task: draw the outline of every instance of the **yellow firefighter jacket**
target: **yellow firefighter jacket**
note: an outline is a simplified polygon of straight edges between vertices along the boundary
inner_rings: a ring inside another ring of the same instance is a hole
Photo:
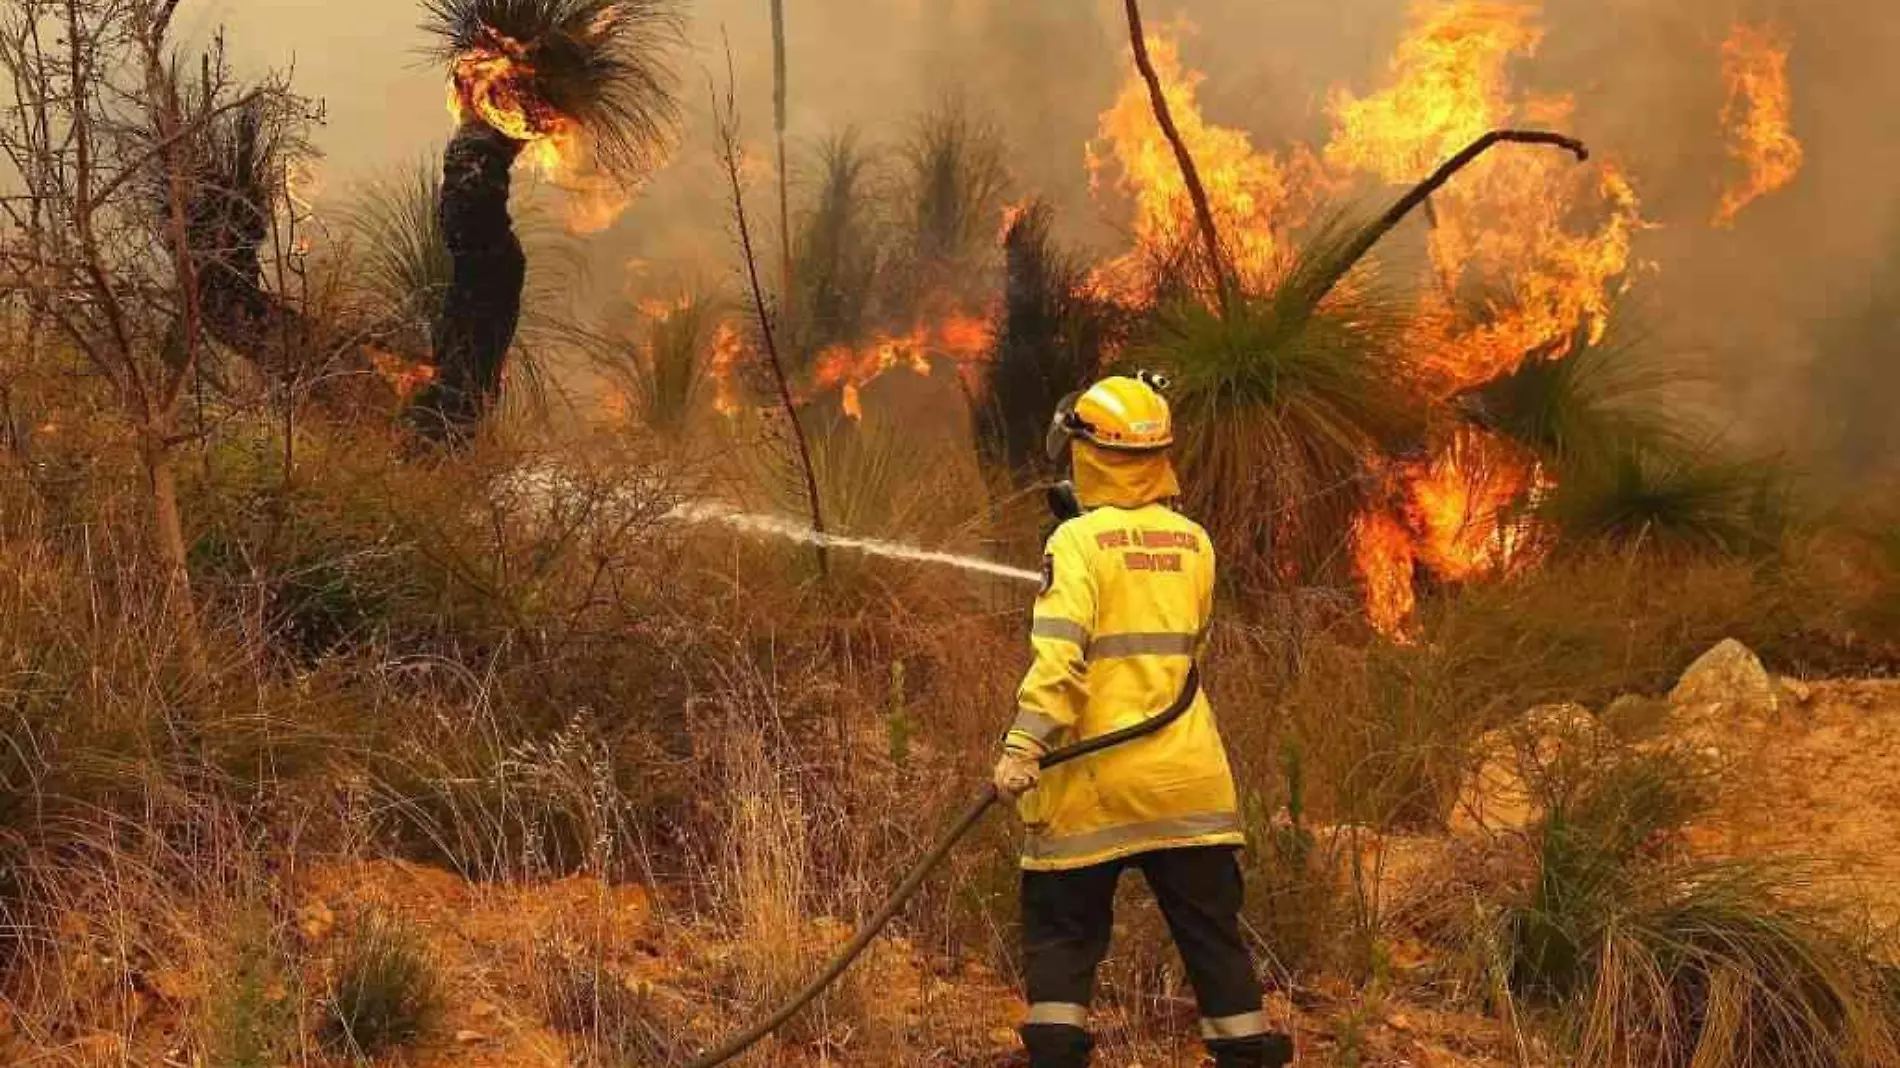
[[[1005,744],[1037,753],[1128,727],[1163,711],[1179,694],[1210,623],[1215,576],[1215,554],[1204,529],[1156,501],[1141,503],[1157,484],[1173,490],[1173,476],[1130,466],[1123,478],[1100,481],[1102,453],[1077,445],[1077,482],[1087,513],[1058,527],[1046,546],[1044,591],[1035,604],[1031,638],[1034,659],[1019,692],[1019,713]],[[1028,870],[1068,870],[1163,848],[1244,843],[1232,777],[1208,700],[1201,694],[1182,718],[1156,734],[1051,770],[1018,802],[1026,833],[1021,865]]]

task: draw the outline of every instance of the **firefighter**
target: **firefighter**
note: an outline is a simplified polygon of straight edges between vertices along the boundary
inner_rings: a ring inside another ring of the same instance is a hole
[[[1261,1007],[1261,988],[1238,925],[1243,891],[1237,851],[1245,843],[1233,780],[1209,704],[1203,694],[1182,718],[1154,735],[1042,773],[1037,760],[1054,748],[1136,724],[1174,702],[1205,639],[1213,605],[1216,557],[1205,530],[1169,507],[1180,491],[1167,451],[1174,438],[1162,378],[1145,374],[1109,378],[1062,402],[1050,430],[1051,460],[1069,448],[1079,515],[1061,524],[1048,540],[1030,638],[1034,654],[994,778],[1000,794],[1015,800],[1025,827],[1020,900],[1030,1012],[1021,1033],[1033,1068],[1082,1068],[1094,1047],[1086,1023],[1096,969],[1109,948],[1115,887],[1126,868],[1138,868],[1159,903],[1198,997],[1203,1037],[1219,1068],[1279,1068],[1293,1058],[1290,1038],[1269,1031]]]

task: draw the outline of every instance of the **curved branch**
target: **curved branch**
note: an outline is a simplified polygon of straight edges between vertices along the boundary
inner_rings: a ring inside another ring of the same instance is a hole
[[[1309,305],[1315,308],[1375,246],[1414,210],[1425,203],[1453,177],[1499,143],[1546,145],[1564,149],[1575,155],[1579,163],[1589,160],[1589,149],[1580,141],[1561,134],[1544,131],[1494,130],[1484,135],[1440,166],[1434,173],[1403,196],[1377,220],[1366,227],[1317,281]]]

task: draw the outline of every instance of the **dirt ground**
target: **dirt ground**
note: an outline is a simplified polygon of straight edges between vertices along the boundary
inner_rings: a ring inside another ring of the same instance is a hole
[[[1866,903],[1877,923],[1900,924],[1900,681],[1826,682],[1797,689],[1807,699],[1788,701],[1781,713],[1761,729],[1746,781],[1725,807],[1710,843],[1728,853],[1819,861],[1830,892]]]

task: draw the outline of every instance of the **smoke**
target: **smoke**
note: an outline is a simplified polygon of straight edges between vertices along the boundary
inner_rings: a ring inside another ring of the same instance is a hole
[[[1650,345],[1690,360],[1713,381],[1720,428],[1759,448],[1786,448],[1809,463],[1866,473],[1899,460],[1892,437],[1876,432],[1892,416],[1863,391],[1895,395],[1896,337],[1887,316],[1900,283],[1900,140],[1887,133],[1900,88],[1900,6],[1882,0],[1519,0],[1542,8],[1543,48],[1515,72],[1522,87],[1576,98],[1573,132],[1628,171],[1654,228],[1639,234],[1636,255],[1648,264],[1633,298]],[[1065,238],[1114,252],[1127,215],[1104,209],[1087,188],[1085,147],[1128,69],[1119,2],[1097,0],[789,0],[790,113],[795,182],[808,182],[815,146],[829,133],[856,126],[869,144],[897,145],[922,109],[953,95],[992,115],[1009,139],[1019,189],[1051,197]],[[222,0],[197,8],[201,33],[225,23],[236,51],[257,67],[294,65],[302,89],[327,101],[325,192],[342,197],[364,176],[433,155],[448,131],[440,74],[419,63],[418,5],[377,0],[285,0],[265,6]],[[1263,149],[1326,140],[1325,97],[1335,86],[1376,89],[1409,16],[1411,0],[1146,0],[1151,24],[1181,30],[1183,58],[1208,77],[1200,93],[1210,120],[1247,130]],[[678,149],[615,229],[589,240],[596,286],[587,299],[605,305],[688,278],[727,283],[734,250],[709,142],[708,79],[724,86],[728,44],[758,178],[769,178],[771,51],[767,0],[702,0],[689,6],[691,47],[678,64],[689,118]],[[1747,208],[1732,231],[1708,226],[1728,171],[1721,133],[1721,43],[1736,20],[1777,23],[1791,35],[1796,132],[1807,147],[1808,167],[1790,187]],[[752,208],[769,235],[777,216],[763,181]]]

